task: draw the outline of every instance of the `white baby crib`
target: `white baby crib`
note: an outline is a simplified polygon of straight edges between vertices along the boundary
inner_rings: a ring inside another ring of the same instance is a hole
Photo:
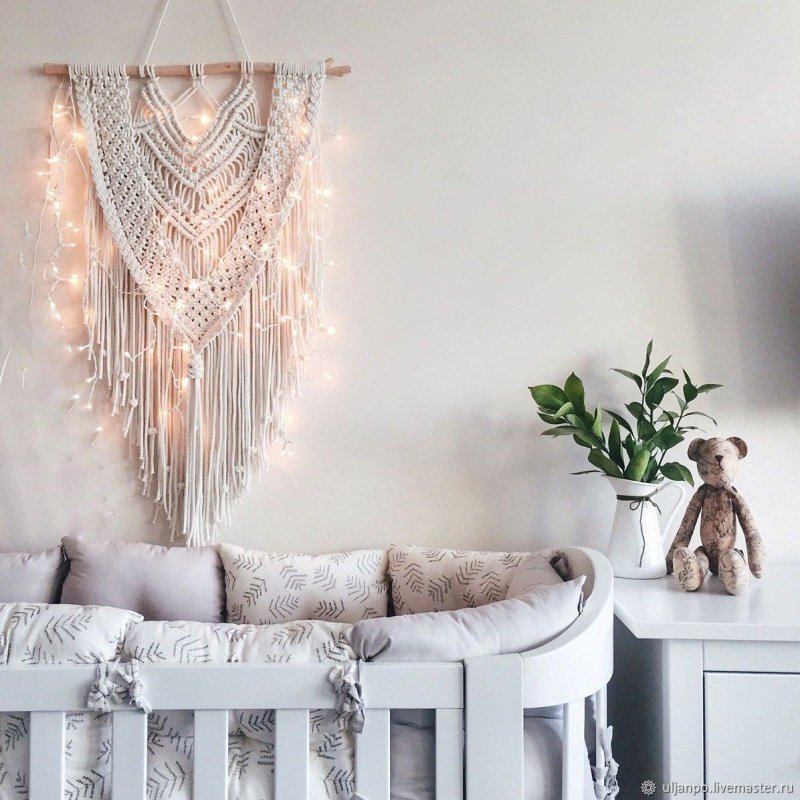
[[[390,709],[434,709],[436,721],[435,763],[437,800],[522,800],[524,788],[523,710],[563,705],[562,800],[583,800],[585,787],[584,712],[586,698],[595,698],[596,758],[599,766],[605,759],[599,737],[606,724],[605,688],[612,672],[612,575],[610,565],[600,553],[582,548],[565,548],[571,576],[586,575],[584,611],[577,621],[553,641],[527,653],[476,658],[460,663],[363,664],[360,670],[366,722],[356,741],[356,796],[365,800],[390,800]],[[309,709],[335,708],[336,701],[328,679],[330,665],[257,664],[183,665],[143,665],[138,669],[150,703],[155,710],[194,710],[194,800],[226,800],[228,781],[228,709],[276,709],[275,800],[305,800],[309,784]],[[62,800],[64,791],[65,712],[85,711],[88,688],[96,679],[95,665],[26,668],[11,667],[0,669],[0,712],[30,712],[30,800]],[[147,716],[129,707],[113,709],[112,800],[142,800],[146,797],[147,749]]]

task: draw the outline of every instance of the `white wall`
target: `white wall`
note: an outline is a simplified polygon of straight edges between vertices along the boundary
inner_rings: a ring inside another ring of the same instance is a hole
[[[329,317],[339,332],[324,343],[335,381],[312,380],[295,412],[295,458],[279,457],[238,511],[226,539],[263,548],[318,550],[401,541],[469,547],[527,548],[543,542],[604,543],[612,509],[611,494],[596,476],[576,478],[567,473],[584,467],[582,452],[567,442],[541,439],[527,384],[562,380],[574,367],[602,402],[619,402],[623,385],[605,367],[637,365],[646,340],[655,335],[658,351],[675,352],[694,377],[727,385],[707,403],[724,433],[744,436],[752,449],[737,483],[755,511],[773,560],[800,560],[795,517],[800,419],[800,5],[793,1],[455,2],[233,0],[255,59],[310,59],[332,55],[354,67],[351,77],[327,84],[326,116],[345,136],[329,153],[337,210],[327,297]],[[0,357],[13,348],[0,394],[2,548],[34,548],[54,543],[65,532],[156,541],[164,530],[150,524],[152,505],[138,497],[134,465],[126,460],[118,423],[68,408],[87,371],[49,323],[38,289],[30,314],[26,302],[32,274],[17,264],[24,223],[37,217],[49,98],[53,83],[38,73],[42,61],[138,61],[157,14],[157,0],[2,1],[0,33],[0,239]],[[158,62],[217,60],[235,55],[214,0],[173,0],[153,57]],[[99,444],[90,445],[98,423],[107,428]]]

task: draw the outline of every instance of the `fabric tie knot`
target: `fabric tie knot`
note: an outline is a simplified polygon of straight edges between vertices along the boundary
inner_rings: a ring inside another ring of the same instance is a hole
[[[96,677],[95,681],[91,684],[87,701],[87,707],[92,710],[98,711],[102,713],[107,713],[110,709],[111,704],[119,694],[120,688],[114,681],[112,677],[112,672],[116,667],[116,662],[111,663],[105,662],[97,665]]]
[[[138,661],[133,661],[120,666],[117,661],[98,664],[95,681],[91,684],[87,699],[87,708],[102,713],[110,713],[112,705],[118,705],[126,701],[140,711],[147,714],[151,713],[152,709],[145,695],[144,686],[138,675]],[[115,679],[116,675],[127,685],[120,685]]]
[[[362,733],[365,720],[365,713],[362,689],[359,677],[359,661],[349,661],[345,664],[333,666],[328,675],[328,679],[333,687],[337,697],[336,710],[340,718],[354,733]]]
[[[128,697],[129,703],[142,712],[148,714],[152,713],[152,708],[144,693],[144,685],[139,676],[138,668],[140,663],[136,660],[132,660],[130,663],[123,665],[121,676],[128,685]]]

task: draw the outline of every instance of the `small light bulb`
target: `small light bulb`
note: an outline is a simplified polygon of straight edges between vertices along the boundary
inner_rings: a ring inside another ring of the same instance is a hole
[[[103,427],[102,426],[98,426],[96,429],[96,432],[99,433],[103,431]]]
[[[327,327],[327,331],[326,331],[329,336],[335,334],[336,330],[335,326],[332,326],[332,325]]]
[[[207,125],[209,124],[211,120],[210,116],[206,113],[205,112],[200,115],[200,121],[203,125]]]
[[[334,376],[332,372],[328,371],[324,371],[322,374],[323,379],[328,380],[332,380]]]
[[[184,388],[188,387],[189,383],[189,379],[188,377],[184,377],[181,382],[183,387]]]

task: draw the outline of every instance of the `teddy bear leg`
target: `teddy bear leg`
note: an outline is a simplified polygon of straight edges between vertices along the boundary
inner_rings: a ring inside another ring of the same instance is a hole
[[[685,591],[696,591],[701,586],[708,568],[708,560],[703,550],[702,562],[697,553],[693,552],[686,547],[681,547],[676,549],[673,555],[673,572],[680,587]]]
[[[746,562],[741,552],[735,549],[731,549],[721,554],[719,558],[718,574],[727,592],[733,595],[737,595],[741,594],[746,590],[749,579],[749,570]]]

